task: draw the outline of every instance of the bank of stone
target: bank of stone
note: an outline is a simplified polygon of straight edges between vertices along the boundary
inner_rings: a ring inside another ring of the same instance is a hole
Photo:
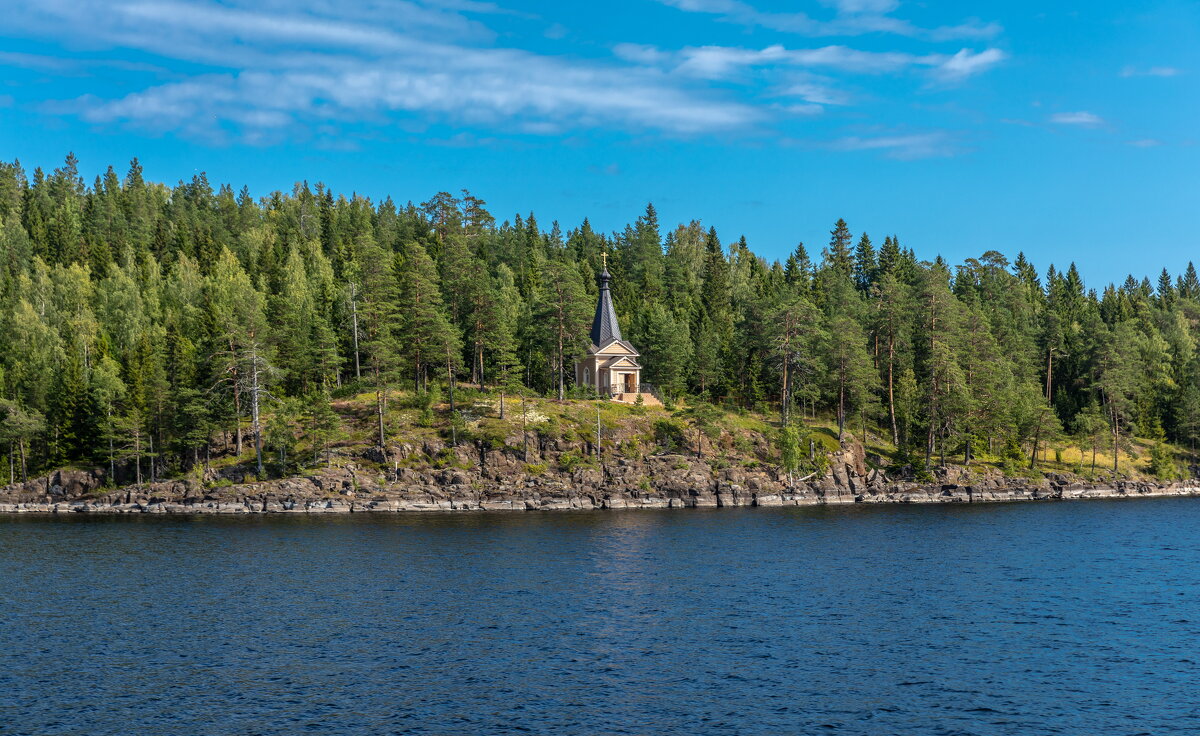
[[[981,503],[1200,495],[1200,482],[1161,484],[1124,480],[1108,483],[1089,483],[1068,475],[1047,474],[1037,479],[1008,478],[997,472],[954,466],[934,471],[938,482],[931,484],[903,480],[904,471],[871,466],[861,445],[850,440],[835,454],[824,476],[790,480],[775,467],[754,463],[722,467],[723,463],[677,454],[661,454],[638,458],[616,458],[603,463],[561,469],[562,451],[540,446],[537,453],[546,464],[530,465],[521,451],[446,447],[438,442],[394,447],[389,456],[283,479],[254,482],[235,468],[216,481],[172,480],[108,490],[103,470],[62,470],[40,478],[0,488],[0,513],[209,514],[584,510],[819,505],[865,503]],[[417,461],[422,458],[440,458],[441,468]]]

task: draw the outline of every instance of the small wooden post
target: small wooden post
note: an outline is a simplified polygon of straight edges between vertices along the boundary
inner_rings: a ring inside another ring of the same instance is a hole
[[[596,410],[597,418],[596,454],[597,458],[603,471],[603,463],[601,449],[601,418],[599,405]]]

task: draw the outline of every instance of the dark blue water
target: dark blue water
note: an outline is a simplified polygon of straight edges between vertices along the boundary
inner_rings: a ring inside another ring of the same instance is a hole
[[[799,734],[1200,734],[1200,499],[938,508],[872,508],[290,518],[94,518],[0,517],[0,734]]]

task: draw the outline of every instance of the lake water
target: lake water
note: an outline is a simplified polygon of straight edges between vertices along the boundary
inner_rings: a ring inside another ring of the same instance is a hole
[[[1200,734],[1200,499],[1166,499],[953,507],[905,507],[306,517],[0,517],[0,734],[656,734]]]

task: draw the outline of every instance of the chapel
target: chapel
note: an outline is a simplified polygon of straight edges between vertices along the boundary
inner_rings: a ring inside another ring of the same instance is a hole
[[[606,256],[598,279],[599,293],[590,335],[590,342],[585,357],[576,364],[576,385],[592,387],[599,394],[621,402],[634,403],[640,395],[644,404],[661,404],[648,387],[641,383],[640,375],[642,368],[637,360],[639,354],[631,344],[622,338],[610,291],[611,274],[606,269]]]

